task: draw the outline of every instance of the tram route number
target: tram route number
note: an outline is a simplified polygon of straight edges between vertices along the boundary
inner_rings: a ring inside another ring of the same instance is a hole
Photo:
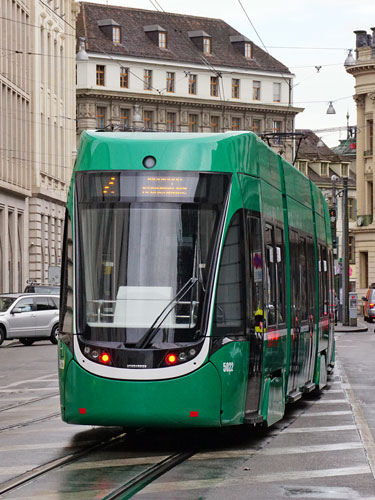
[[[223,372],[225,373],[229,373],[233,372],[234,367],[234,363],[232,362],[223,362]]]

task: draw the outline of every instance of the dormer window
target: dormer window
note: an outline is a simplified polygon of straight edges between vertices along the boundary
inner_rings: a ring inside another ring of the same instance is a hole
[[[321,176],[328,176],[328,163],[326,162],[321,162]]]
[[[166,32],[159,32],[158,35],[158,44],[159,48],[167,49],[167,45]]]
[[[121,43],[120,36],[120,27],[116,26],[114,26],[113,29],[113,33],[112,37],[113,39],[113,43],[117,45]]]
[[[211,36],[204,31],[203,30],[199,30],[197,31],[190,31],[189,30],[188,35],[196,47],[202,52],[207,55],[212,53],[212,49]]]
[[[348,177],[349,175],[349,171],[348,164],[343,163],[342,165],[341,163],[341,177]]]
[[[250,40],[246,37],[242,35],[232,35],[234,36],[230,36],[230,41],[233,47],[234,47],[245,57],[251,59],[253,55],[252,54],[252,44]]]
[[[211,39],[209,38],[203,38],[203,53],[206,54],[211,54]]]
[[[117,45],[121,44],[121,28],[119,24],[115,21],[112,19],[104,19],[106,20],[101,20],[97,21],[98,26],[103,33],[104,33],[106,37],[112,40],[113,44]]]
[[[166,49],[167,47],[167,34],[166,30],[162,27],[158,25],[146,25],[148,26],[144,26],[144,31],[148,38],[160,48],[162,49]]]

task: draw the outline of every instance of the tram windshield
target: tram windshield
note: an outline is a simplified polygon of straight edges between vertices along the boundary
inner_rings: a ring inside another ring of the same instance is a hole
[[[127,347],[144,348],[163,348],[167,345],[194,342],[203,334],[204,300],[210,275],[219,223],[229,183],[229,175],[188,172],[127,172],[84,172],[77,174],[78,223],[79,229],[79,300],[78,317],[79,333],[91,341],[120,342]]]

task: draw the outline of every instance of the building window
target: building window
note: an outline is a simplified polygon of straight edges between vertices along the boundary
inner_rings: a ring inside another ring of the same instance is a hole
[[[353,236],[349,236],[348,239],[348,259],[350,264],[355,264],[355,237]]]
[[[121,67],[120,70],[120,87],[123,88],[128,88],[129,78],[129,69],[124,67]]]
[[[112,30],[113,38],[113,43],[118,45],[119,44],[121,43],[120,36],[120,27],[113,27],[113,32]]]
[[[211,116],[211,131],[212,133],[216,133],[219,132],[219,117],[217,116]]]
[[[169,132],[175,132],[176,130],[176,115],[175,113],[167,112],[166,121],[166,126],[167,126],[166,130]]]
[[[207,54],[211,54],[211,39],[209,38],[203,38],[203,53]]]
[[[261,98],[261,92],[260,94],[261,88],[261,82],[259,81],[253,81],[253,100],[260,100]]]
[[[193,94],[193,95],[197,94],[197,75],[195,74],[189,74],[189,94]]]
[[[251,43],[249,42],[245,42],[244,49],[244,54],[246,58],[250,58],[252,57],[251,50]]]
[[[356,199],[352,198],[348,198],[348,219],[351,221],[355,221],[356,219]]]
[[[321,176],[328,176],[328,163],[326,162],[321,162]]]
[[[213,96],[217,97],[218,95],[218,77],[216,76],[211,76],[210,81],[210,95]]]
[[[369,279],[368,258],[368,252],[360,252],[359,255],[359,270],[360,284],[360,288],[364,289],[368,288],[369,284]]]
[[[198,116],[195,114],[189,114],[189,132],[197,132],[198,130]]]
[[[259,119],[253,119],[252,124],[252,131],[257,134],[260,134],[261,130],[261,120]]]
[[[167,49],[167,41],[166,32],[159,32],[158,35],[158,44],[159,48]]]
[[[152,88],[152,70],[150,70],[146,69],[144,72],[144,89],[147,90],[151,90]]]
[[[307,176],[307,161],[299,161],[298,164],[298,170],[306,176]]]
[[[367,120],[367,150],[371,153],[373,149],[373,120]]]
[[[273,83],[273,102],[280,102],[281,100],[281,84],[279,83]]]
[[[125,108],[121,108],[120,113],[120,126],[125,129],[130,127],[130,110]]]
[[[106,108],[104,107],[97,107],[96,110],[96,126],[98,129],[102,129],[105,127],[106,123]]]
[[[342,164],[341,167],[341,176],[344,177],[348,177],[349,173],[349,169],[347,164]]]
[[[167,72],[166,87],[167,92],[175,92],[175,73],[173,72]]]
[[[240,118],[236,117],[232,117],[231,124],[231,128],[233,131],[237,131],[240,130]]]
[[[272,129],[273,133],[281,133],[281,126],[282,122],[278,120],[274,120],[273,123],[273,127]]]
[[[105,66],[103,65],[96,65],[96,84],[99,86],[104,86],[105,84]]]
[[[240,80],[238,79],[232,79],[232,98],[238,99],[239,98],[240,84]]]
[[[144,111],[144,126],[146,130],[152,130],[153,128],[153,111]]]

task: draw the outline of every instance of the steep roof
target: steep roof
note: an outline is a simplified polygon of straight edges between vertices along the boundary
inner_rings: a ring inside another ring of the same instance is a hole
[[[202,64],[202,53],[196,46],[187,32],[205,32],[211,37],[212,54],[204,54],[204,58],[213,66],[224,66],[273,72],[291,73],[287,67],[252,42],[253,58],[247,58],[231,43],[230,37],[238,37],[243,35],[220,19],[208,18],[122,7],[81,2],[81,7],[77,22],[77,37],[86,37],[86,52],[103,52],[110,55],[118,55],[175,61],[186,63],[195,63]],[[98,21],[110,19],[121,25],[121,45],[115,45],[110,38],[105,35],[98,25]],[[145,33],[144,26],[158,25],[163,27],[167,33],[167,49],[161,49]]]
[[[296,130],[296,132],[305,134],[305,138],[301,142],[300,147],[298,151],[297,159],[306,159],[312,161],[323,161],[338,162],[347,161],[347,159],[341,158],[339,154],[336,153],[331,149],[322,141],[320,146],[317,145],[320,139],[312,130],[306,129],[299,129],[301,130]]]

